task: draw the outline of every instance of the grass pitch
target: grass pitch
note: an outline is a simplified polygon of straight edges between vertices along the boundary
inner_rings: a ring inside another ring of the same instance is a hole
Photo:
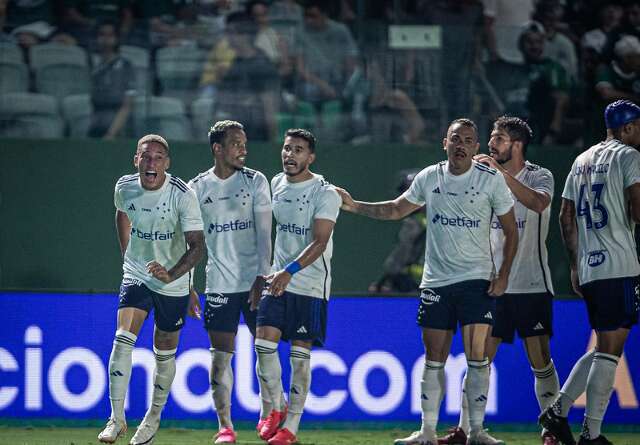
[[[40,427],[0,426],[0,445],[79,445],[98,444],[96,437],[102,427]],[[361,429],[356,426],[352,429],[304,429],[299,433],[300,445],[392,445],[395,438],[405,436],[412,431],[403,424],[401,428],[391,426],[387,429]],[[161,428],[153,445],[194,445],[212,444],[213,431],[205,429]],[[541,445],[539,435],[535,432],[506,432],[495,431],[494,435],[503,440],[509,445]],[[605,434],[615,445],[640,445],[640,433],[617,433]],[[238,435],[238,445],[261,445],[265,443],[258,439],[254,431],[249,429],[241,429]],[[125,438],[121,438],[116,445],[126,445],[136,429],[132,424]]]

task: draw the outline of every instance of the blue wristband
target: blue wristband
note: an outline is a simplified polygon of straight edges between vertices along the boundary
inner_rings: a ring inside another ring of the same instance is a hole
[[[302,268],[301,264],[297,261],[293,261],[286,266],[285,271],[289,273],[289,274],[293,276],[296,273],[302,269]]]

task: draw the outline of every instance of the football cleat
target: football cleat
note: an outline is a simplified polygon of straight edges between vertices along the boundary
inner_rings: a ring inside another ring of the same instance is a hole
[[[264,421],[258,433],[259,437],[263,440],[267,441],[273,437],[284,422],[287,416],[288,406],[284,406],[286,407],[281,411],[272,410],[268,417]]]
[[[576,443],[570,428],[567,418],[559,416],[548,406],[540,415],[538,421],[540,425],[541,425],[557,438],[561,442],[565,445],[575,445]]]
[[[235,444],[237,439],[235,431],[230,427],[223,427],[214,437],[214,444]]]
[[[541,441],[542,445],[560,445],[560,441],[550,432],[548,431],[544,431],[541,436]]]
[[[256,426],[256,431],[259,433],[263,426],[266,421],[266,418],[260,418]]]
[[[463,429],[457,426],[449,429],[448,434],[438,439],[438,445],[466,445],[467,440],[467,436]]]
[[[416,431],[405,438],[399,438],[394,441],[394,445],[437,445],[438,440],[435,434],[431,435],[429,438],[428,435],[424,434],[420,431]]]
[[[272,438],[268,440],[268,445],[291,445],[297,443],[297,439],[295,435],[285,428],[283,428],[278,430]]]
[[[113,443],[117,441],[117,439],[125,434],[127,430],[127,426],[126,421],[112,418],[109,418],[105,427],[98,435],[98,440],[103,443]]]
[[[129,445],[150,445],[153,443],[156,432],[157,433],[160,423],[160,419],[148,419],[146,415],[145,417],[137,428],[137,429],[134,435],[130,440]]]
[[[490,435],[486,429],[482,429],[475,432],[472,431],[467,439],[466,445],[506,445],[504,441],[495,438]]]
[[[605,437],[606,436],[601,435],[594,439],[587,439],[582,436],[579,438],[578,445],[612,445],[614,444]]]

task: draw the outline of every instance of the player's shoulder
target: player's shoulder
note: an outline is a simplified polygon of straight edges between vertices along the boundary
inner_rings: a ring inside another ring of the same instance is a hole
[[[285,177],[284,173],[282,172],[281,172],[277,174],[271,179],[271,184],[272,188],[281,183]]]
[[[202,172],[198,174],[193,178],[189,181],[188,185],[194,188],[198,187],[199,186],[208,179],[210,178],[213,173],[212,169],[209,169],[208,171]]]
[[[169,186],[182,193],[186,193],[193,190],[187,184],[187,183],[183,181],[183,180],[176,176],[170,176],[169,179]]]
[[[244,167],[239,171],[243,178],[250,182],[257,183],[266,182],[266,176],[261,172],[257,170],[246,167]]]
[[[526,160],[525,165],[526,171],[531,175],[538,177],[539,176],[552,176],[552,172],[548,169],[544,167]]]
[[[134,174],[126,175],[125,175],[118,179],[116,183],[116,189],[120,189],[129,188],[133,186],[134,187],[138,186],[139,182],[139,173]]]
[[[478,162],[474,160],[473,165],[474,171],[480,172],[481,175],[487,175],[496,176],[498,172],[497,171],[497,170],[482,163]]]

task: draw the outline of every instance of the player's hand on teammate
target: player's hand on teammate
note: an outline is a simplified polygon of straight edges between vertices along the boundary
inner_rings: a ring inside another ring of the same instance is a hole
[[[270,294],[276,297],[282,296],[292,277],[290,273],[285,270],[281,270],[265,278],[269,283],[267,289]]]
[[[190,288],[189,298],[188,315],[193,318],[200,320],[201,318],[201,308],[199,296],[198,292],[194,288]]]
[[[355,202],[349,193],[349,192],[344,189],[339,187],[335,187],[336,192],[338,193],[342,201],[341,209],[351,212],[355,210],[356,205]]]
[[[487,292],[489,296],[495,297],[499,297],[503,295],[507,289],[508,283],[508,276],[503,278],[497,276],[492,280]]]
[[[262,291],[264,290],[266,282],[266,276],[258,275],[255,280],[249,292],[249,298],[247,302],[250,304],[250,311],[254,311],[258,309],[259,303],[262,295]]]
[[[580,298],[584,298],[584,296],[582,293],[581,288],[579,282],[578,274],[577,270],[573,269],[571,269],[570,273],[572,286],[573,290]]]
[[[152,261],[147,264],[147,271],[155,278],[165,283],[170,283],[173,279],[165,267],[155,261]]]
[[[503,170],[502,169],[502,168],[495,159],[490,156],[486,154],[479,154],[474,156],[474,160],[478,162],[486,165],[499,171]]]

